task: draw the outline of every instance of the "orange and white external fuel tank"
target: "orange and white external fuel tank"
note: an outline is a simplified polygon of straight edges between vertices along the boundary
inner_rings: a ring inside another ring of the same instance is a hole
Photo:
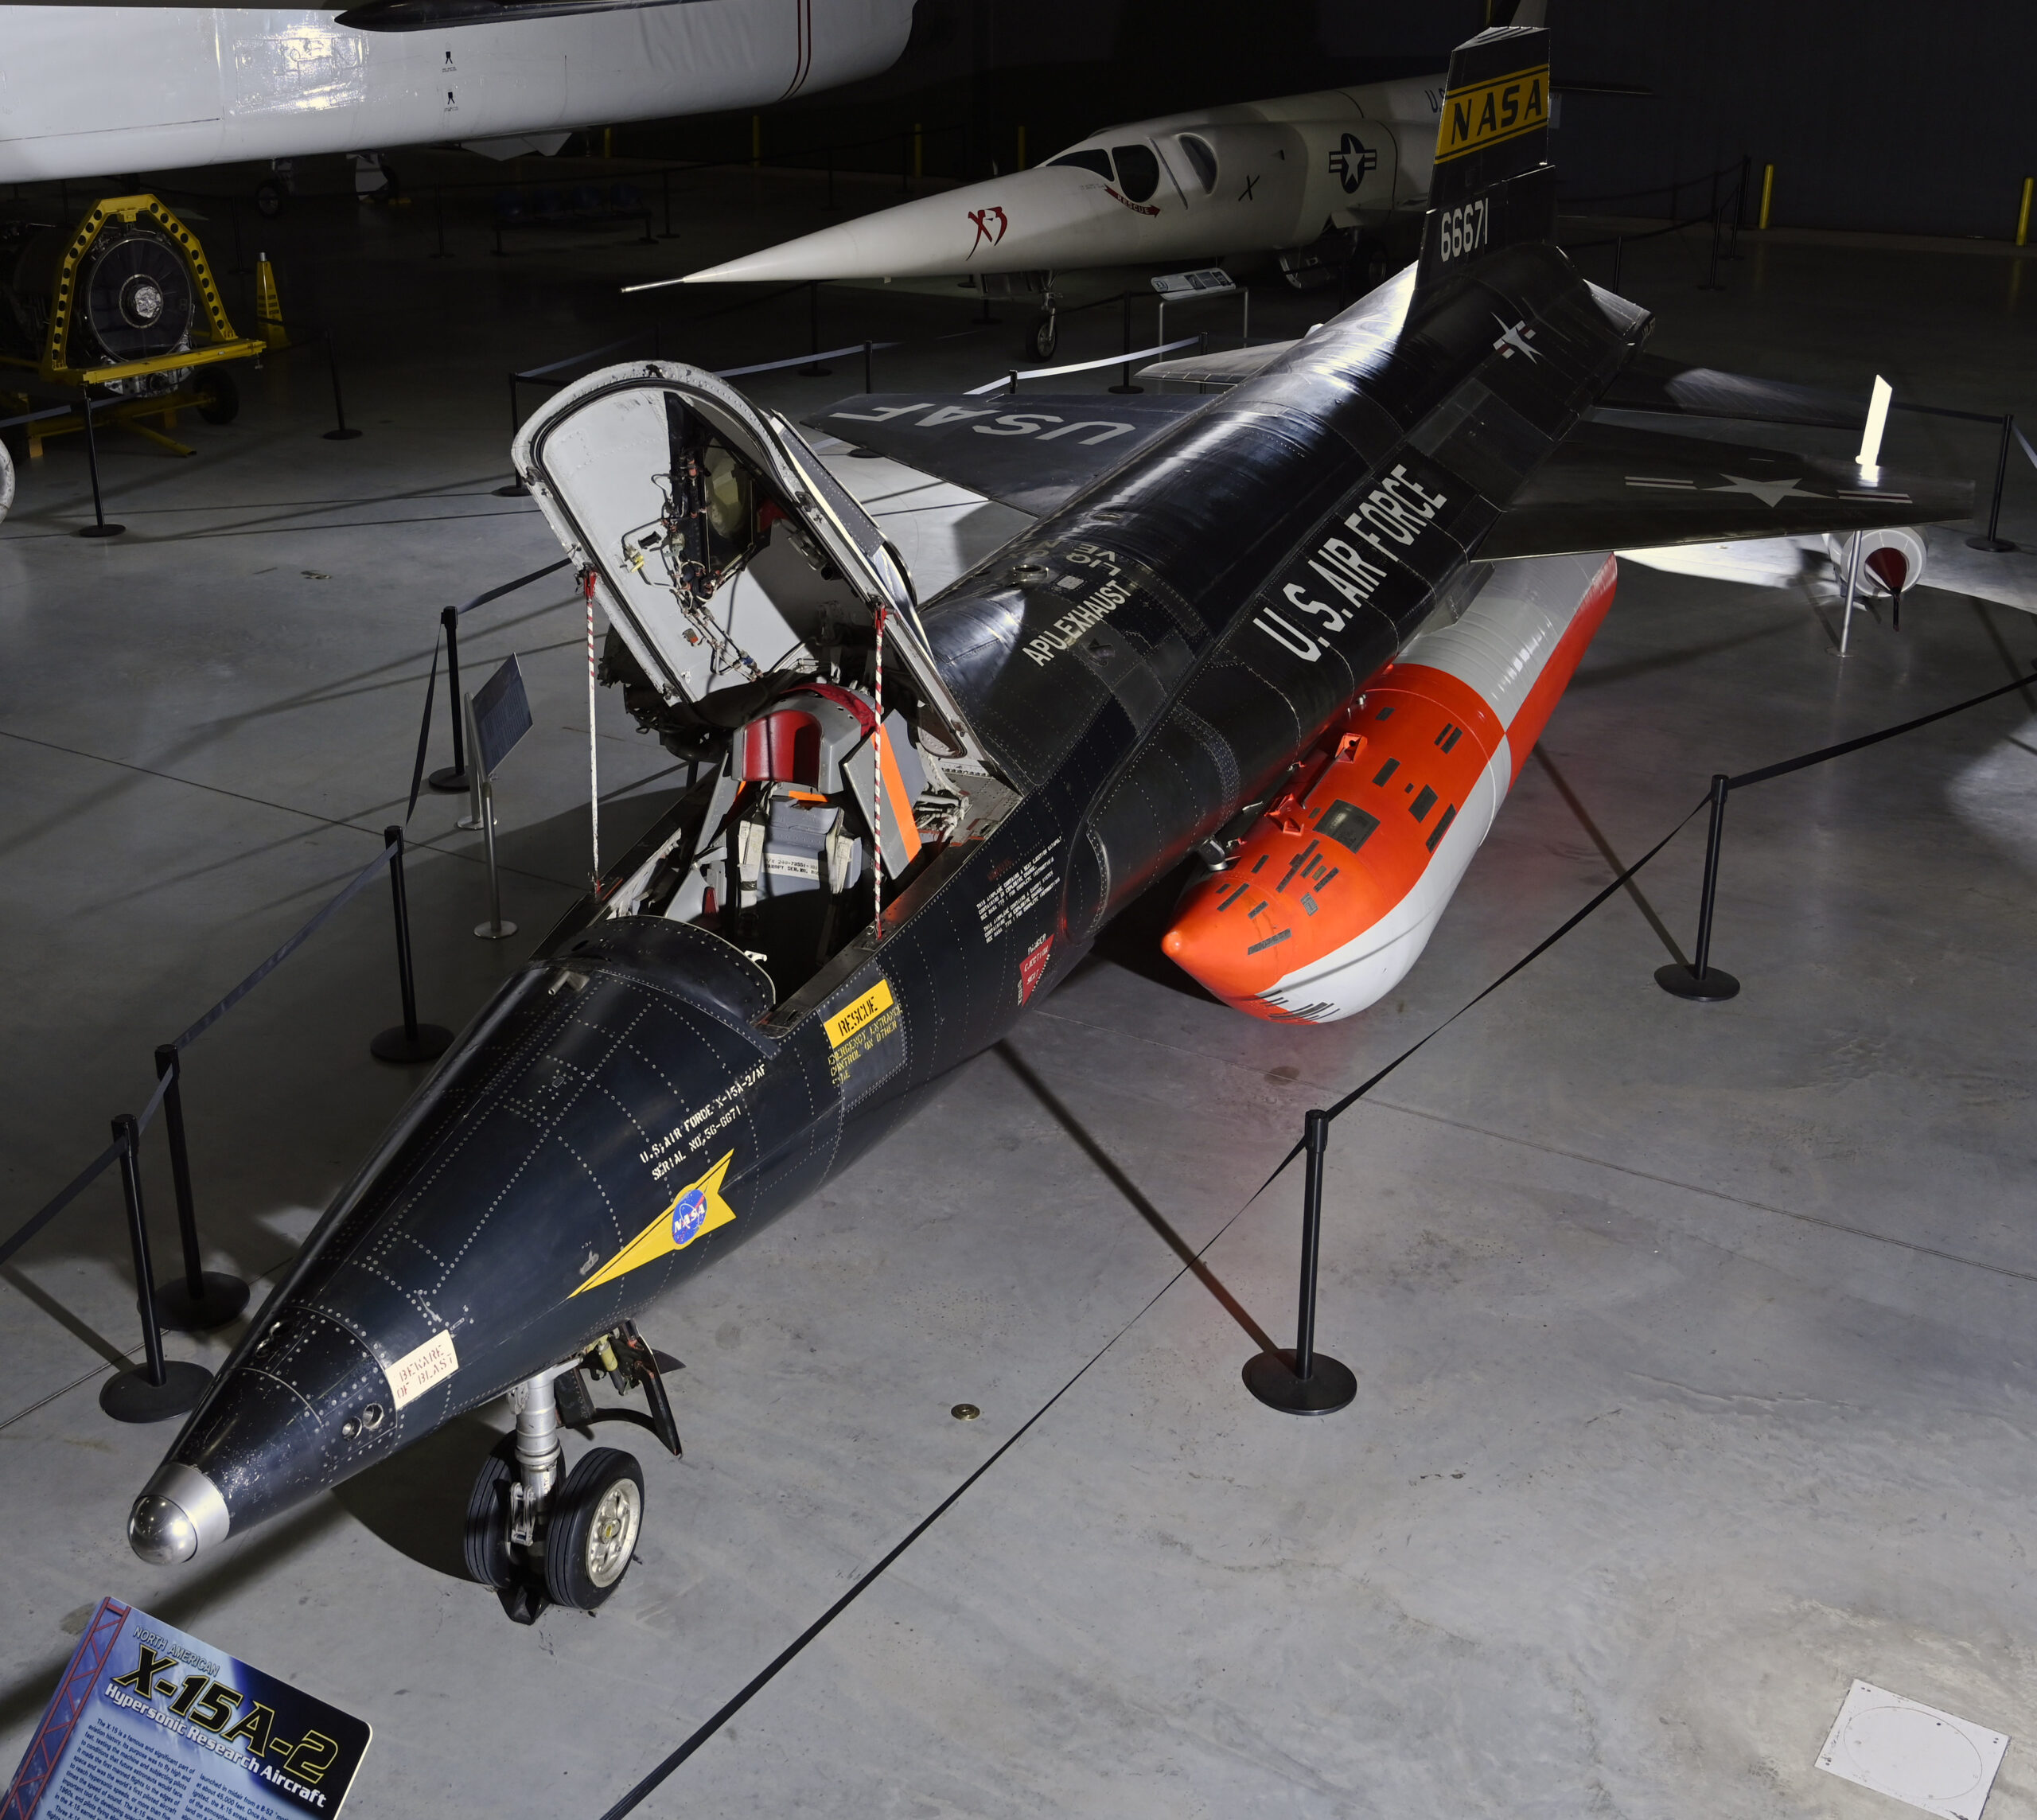
[[[1455,622],[1423,631],[1371,680],[1303,762],[1286,791],[1253,825],[1231,864],[1190,888],[1163,942],[1163,952],[1215,995],[1252,1015],[1277,1021],[1332,1022],[1368,1007],[1391,990],[1414,965],[1610,606],[1617,579],[1614,558],[1594,555],[1538,558],[1497,564],[1490,579]]]

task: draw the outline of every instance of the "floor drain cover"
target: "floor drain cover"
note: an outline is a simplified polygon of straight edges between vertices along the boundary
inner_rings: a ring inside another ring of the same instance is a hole
[[[2008,1744],[2007,1736],[1856,1680],[1842,1706],[1817,1761],[1821,1769],[1949,1820],[1978,1820]]]

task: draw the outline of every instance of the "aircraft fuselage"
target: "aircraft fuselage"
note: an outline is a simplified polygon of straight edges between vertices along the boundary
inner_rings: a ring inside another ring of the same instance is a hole
[[[910,0],[716,0],[715,4],[660,4],[418,29],[364,30],[339,24],[333,11],[153,6],[0,6],[0,182],[33,181],[559,132],[598,124],[758,106],[878,72],[897,58],[909,32]]]
[[[944,1074],[997,1040],[1088,949],[1106,919],[1204,839],[1256,803],[1466,575],[1470,554],[1511,490],[1572,425],[1644,333],[1644,313],[1581,282],[1553,249],[1527,247],[1500,255],[1410,318],[1408,274],[1308,337],[1272,372],[1225,396],[922,608],[934,662],[1018,801],[987,838],[947,848],[886,907],[881,937],[867,929],[787,1000],[726,941],[658,916],[595,919],[532,961],[479,1016],[325,1219],[180,1439],[153,1488],[207,1506],[201,1541],[274,1514],[586,1346],[811,1193],[890,1129]],[[1532,361],[1494,329],[1494,315],[1532,336]]]

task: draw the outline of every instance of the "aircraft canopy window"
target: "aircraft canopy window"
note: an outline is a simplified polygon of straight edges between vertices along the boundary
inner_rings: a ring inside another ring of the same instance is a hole
[[[1205,193],[1214,193],[1218,174],[1217,161],[1213,150],[1206,141],[1194,134],[1181,134],[1178,140]]]
[[[1048,161],[1050,166],[1073,166],[1089,170],[1108,181],[1112,179],[1113,175],[1108,155],[1100,150],[1088,150],[1070,152]]]
[[[1120,188],[1128,200],[1141,204],[1148,201],[1159,186],[1160,171],[1157,156],[1147,144],[1132,144],[1113,147]]]

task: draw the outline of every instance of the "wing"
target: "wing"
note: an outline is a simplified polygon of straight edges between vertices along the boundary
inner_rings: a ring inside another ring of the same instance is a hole
[[[1054,511],[1085,486],[1112,471],[1209,400],[1194,396],[1120,397],[1106,394],[938,396],[894,394],[847,398],[802,419],[809,426],[1037,516]]]
[[[1488,559],[1840,532],[1957,520],[1972,512],[1972,484],[1932,481],[1835,460],[1596,423],[1581,423],[1528,479],[1475,553]]]
[[[1859,430],[1866,415],[1867,400],[1804,385],[1758,378],[1709,368],[1689,366],[1660,357],[1642,353],[1621,370],[1598,403],[1603,408]]]

